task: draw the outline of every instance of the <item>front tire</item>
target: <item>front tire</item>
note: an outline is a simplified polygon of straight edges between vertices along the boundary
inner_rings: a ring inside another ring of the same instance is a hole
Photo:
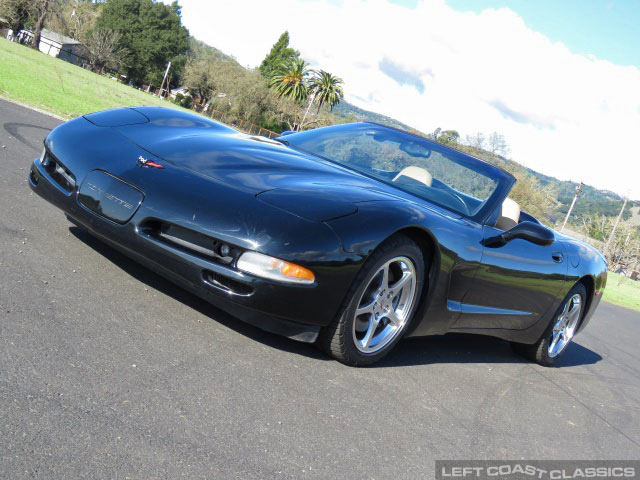
[[[542,336],[534,345],[511,343],[515,352],[543,366],[554,366],[565,351],[572,340],[578,328],[583,315],[587,297],[586,289],[582,283],[577,283],[567,295]]]
[[[404,235],[397,235],[385,241],[366,261],[346,296],[346,300],[336,319],[321,331],[317,342],[318,346],[340,362],[353,366],[364,366],[376,362],[389,353],[402,337],[411,321],[418,305],[423,287],[426,267],[422,252],[416,243]]]

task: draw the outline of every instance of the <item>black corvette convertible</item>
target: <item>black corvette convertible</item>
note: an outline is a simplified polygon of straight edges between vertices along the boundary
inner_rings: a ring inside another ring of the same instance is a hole
[[[584,328],[598,305],[606,282],[606,262],[595,249],[550,230],[507,197],[516,180],[508,173],[478,159],[414,135],[373,123],[355,123],[284,135],[274,140],[245,134],[199,116],[170,109],[143,107],[118,109],[86,115],[59,126],[46,138],[43,155],[32,164],[28,180],[33,191],[64,211],[69,219],[129,256],[240,319],[264,329],[302,341],[315,342],[340,361],[352,365],[372,364],[390,351],[402,337],[460,332],[491,335],[511,341],[517,351],[543,365],[553,365],[577,332]]]

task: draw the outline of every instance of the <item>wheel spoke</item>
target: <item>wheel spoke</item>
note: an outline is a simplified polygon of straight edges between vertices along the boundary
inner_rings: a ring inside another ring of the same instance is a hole
[[[373,300],[368,303],[357,308],[355,312],[356,317],[365,314],[371,314],[373,313],[373,309],[375,302],[375,300]]]
[[[364,348],[368,348],[380,321],[376,317],[372,315],[366,334],[362,340],[362,344]]]
[[[572,305],[567,314],[569,321],[568,323],[572,323],[578,316],[581,310],[581,306],[580,302],[576,301]]]
[[[409,284],[412,279],[412,275],[411,272],[404,272],[402,277],[399,280],[389,287],[390,292],[393,294],[393,297],[397,296],[397,295],[403,288]]]
[[[569,309],[570,303],[571,302],[567,302],[564,306],[562,311],[559,317],[563,319],[566,315]]]
[[[389,286],[389,264],[385,264],[382,268],[383,276],[380,289],[387,289]]]
[[[400,318],[397,316],[396,312],[392,310],[385,316],[393,326],[398,326],[402,323],[401,322]]]

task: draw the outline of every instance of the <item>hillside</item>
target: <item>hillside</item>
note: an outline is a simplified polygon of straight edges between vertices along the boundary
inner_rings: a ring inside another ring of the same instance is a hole
[[[572,217],[577,220],[586,215],[591,215],[595,214],[609,216],[613,217],[618,215],[622,206],[624,199],[619,195],[613,192],[605,190],[600,190],[588,185],[584,185],[580,195],[579,200],[576,204],[572,213]],[[575,193],[578,183],[567,181],[562,181],[555,178],[541,174],[532,170],[528,169],[539,181],[542,186],[551,185],[558,193],[558,199],[561,203],[557,211],[565,216]],[[623,218],[628,220],[632,215],[632,209],[636,204],[640,206],[640,201],[629,201],[626,206]]]
[[[397,120],[387,116],[362,109],[344,100],[333,108],[333,113],[346,119],[351,119],[354,121],[368,121],[382,124],[408,131],[416,131],[415,129]]]

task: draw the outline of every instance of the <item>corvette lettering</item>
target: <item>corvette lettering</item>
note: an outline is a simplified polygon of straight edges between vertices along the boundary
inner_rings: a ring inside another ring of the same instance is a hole
[[[99,193],[106,198],[130,210],[133,208],[133,205],[103,190],[99,187],[94,184],[87,182],[87,186],[92,190]]]

